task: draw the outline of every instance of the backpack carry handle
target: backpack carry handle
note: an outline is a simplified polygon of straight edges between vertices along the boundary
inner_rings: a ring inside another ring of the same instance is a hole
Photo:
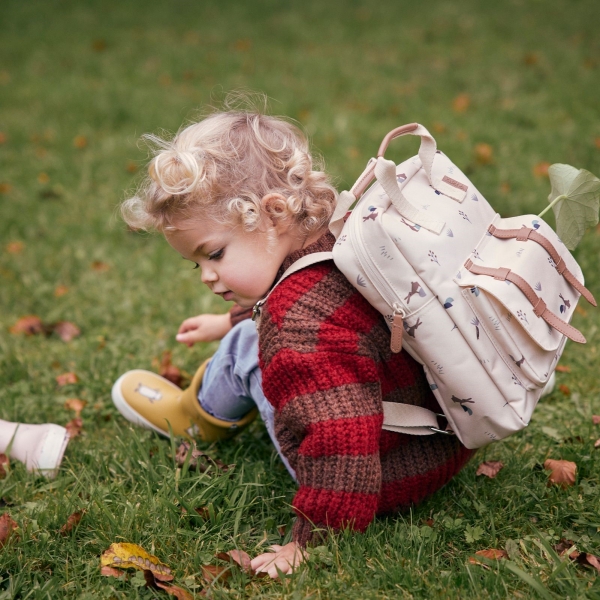
[[[349,209],[364,193],[375,177],[375,169],[379,164],[378,171],[384,170],[389,171],[389,167],[384,169],[383,163],[391,163],[391,161],[386,161],[383,157],[391,141],[404,135],[418,135],[421,139],[421,145],[419,149],[419,158],[431,185],[432,185],[432,171],[437,145],[432,135],[420,123],[411,123],[393,129],[384,137],[377,153],[377,158],[371,158],[362,174],[356,181],[349,192],[341,192],[337,204],[329,225],[330,230],[336,238],[340,235],[344,222],[344,218]],[[390,179],[389,185],[380,180],[384,189],[399,212],[412,221],[436,233],[440,232],[444,224],[433,220],[427,215],[411,206],[409,202],[405,199],[396,182],[394,173],[394,183],[392,187],[390,177],[384,177],[385,180]]]

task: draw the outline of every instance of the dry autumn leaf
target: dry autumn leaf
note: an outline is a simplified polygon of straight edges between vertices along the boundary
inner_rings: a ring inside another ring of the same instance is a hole
[[[107,264],[101,261],[92,261],[91,266],[92,270],[99,272],[105,272],[109,270],[110,266]]]
[[[221,552],[216,555],[216,558],[226,561],[234,562],[240,566],[243,570],[248,572],[252,572],[251,565],[250,567],[251,560],[249,555],[245,552],[240,550],[235,549],[227,552]]]
[[[553,546],[554,550],[562,557],[566,554],[574,561],[580,554],[576,549],[573,541],[562,538],[557,544]]]
[[[11,334],[16,334],[22,333],[26,335],[36,335],[44,332],[44,326],[40,318],[35,315],[28,315],[21,317],[9,330]]]
[[[509,557],[506,551],[501,549],[485,549],[476,552],[475,554],[484,558],[492,560],[497,560]],[[472,556],[468,558],[469,563],[477,565],[484,565],[485,563],[480,562],[476,557]]]
[[[63,536],[69,533],[79,524],[84,513],[84,511],[76,511],[69,516],[65,524],[61,528],[59,532]]]
[[[569,366],[565,365],[558,365],[555,370],[559,372],[568,373],[570,373],[571,372],[571,368]]]
[[[575,484],[577,466],[574,462],[563,460],[548,459],[544,463],[544,468],[551,471],[549,477],[548,485],[556,484],[564,488]]]
[[[68,342],[77,337],[80,336],[81,332],[79,328],[74,324],[70,322],[66,321],[61,321],[52,326],[54,332],[58,334],[63,341]]]
[[[0,194],[8,194],[12,189],[12,185],[6,182],[0,182]]]
[[[23,242],[19,241],[15,241],[8,244],[7,244],[5,248],[7,253],[12,254],[18,254],[22,252],[25,246]]]
[[[54,292],[54,296],[57,298],[61,297],[67,294],[69,290],[67,286],[61,285],[60,285],[55,288]]]
[[[119,568],[123,569],[132,568],[143,571],[150,570],[156,579],[163,581],[171,581],[173,577],[170,567],[163,563],[155,556],[148,553],[141,547],[135,544],[127,543],[114,543],[101,555],[101,566],[106,566]]]
[[[101,569],[101,575],[106,576],[118,578],[126,578],[128,574],[124,571],[121,571],[112,567],[107,566],[103,566]]]
[[[180,386],[182,381],[182,374],[179,368],[172,364],[172,352],[167,350],[163,352],[163,353],[160,365],[159,374],[166,379],[178,386]]]
[[[17,523],[10,517],[9,513],[4,513],[0,518],[0,548],[2,548],[7,542],[11,536],[14,530],[18,528]]]
[[[537,177],[549,177],[548,170],[550,166],[549,162],[544,161],[536,164],[533,168],[533,174]]]
[[[453,110],[458,113],[462,113],[466,111],[469,107],[471,102],[469,94],[464,93],[455,97],[452,103]]]
[[[206,472],[211,466],[215,466],[226,473],[231,467],[231,465],[227,465],[218,459],[214,459],[207,454],[197,449],[195,443],[190,444],[190,443],[186,441],[181,443],[176,452],[175,460],[177,465],[181,468],[185,463],[186,459],[191,450],[191,455],[189,459],[188,467],[191,471],[195,469],[201,472]]]
[[[594,555],[587,553],[580,553],[577,558],[577,562],[582,565],[586,566],[590,566],[594,568],[600,573],[600,559]]]
[[[568,397],[571,395],[571,391],[569,387],[563,384],[562,384],[558,386],[559,390],[566,396]]]
[[[86,137],[82,135],[77,135],[73,140],[73,145],[75,148],[82,149],[86,147],[88,143],[88,141]]]
[[[9,467],[9,459],[6,454],[2,453],[0,453],[0,480],[5,478],[7,474],[5,467]]]
[[[505,465],[500,461],[485,461],[479,465],[476,474],[477,476],[484,475],[490,478],[495,478],[498,473]]]
[[[586,317],[588,313],[587,312],[583,307],[578,304],[575,309],[575,312],[580,315],[584,317]]]
[[[155,580],[155,585],[159,588],[165,591],[170,595],[174,596],[180,600],[193,600],[194,596],[188,591],[184,589],[179,586],[172,584],[165,584]]]
[[[65,430],[66,429],[70,439],[78,436],[81,432],[83,424],[81,418],[75,418],[68,422],[65,426]]]
[[[4,132],[0,132],[0,145],[6,143],[7,139],[7,137],[5,133]]]
[[[230,566],[212,565],[202,565],[201,569],[203,578],[206,582],[210,584],[217,579],[222,582],[230,578],[231,574]]]
[[[493,151],[492,147],[488,144],[484,143],[480,143],[475,145],[475,156],[476,162],[482,165],[487,165],[493,162]]]
[[[79,418],[83,409],[87,404],[87,402],[83,400],[76,398],[70,398],[65,401],[64,405],[65,409],[75,411],[75,418]]]
[[[79,381],[77,375],[73,372],[67,372],[56,376],[55,380],[60,388],[63,386],[77,383]]]

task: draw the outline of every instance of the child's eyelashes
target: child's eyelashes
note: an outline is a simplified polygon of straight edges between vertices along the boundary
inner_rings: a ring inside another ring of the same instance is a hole
[[[220,249],[213,252],[208,255],[209,260],[217,260],[223,257],[223,249]]]

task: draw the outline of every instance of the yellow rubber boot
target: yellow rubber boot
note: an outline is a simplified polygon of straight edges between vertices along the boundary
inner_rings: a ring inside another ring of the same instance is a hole
[[[112,390],[113,402],[121,414],[128,420],[143,427],[151,429],[164,436],[169,437],[169,425],[174,435],[201,439],[207,442],[211,442],[230,438],[238,433],[255,419],[258,413],[256,408],[252,410],[241,419],[233,422],[219,419],[211,415],[202,408],[198,400],[198,393],[208,360],[200,366],[195,374],[189,387],[183,390],[168,380],[152,372],[143,370],[132,370],[121,376],[114,384]]]

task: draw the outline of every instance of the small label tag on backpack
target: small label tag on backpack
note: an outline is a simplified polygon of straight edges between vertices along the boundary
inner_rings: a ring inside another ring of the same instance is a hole
[[[390,349],[394,353],[399,353],[402,348],[402,342],[403,332],[404,328],[402,315],[396,313],[393,317],[391,333]]]

